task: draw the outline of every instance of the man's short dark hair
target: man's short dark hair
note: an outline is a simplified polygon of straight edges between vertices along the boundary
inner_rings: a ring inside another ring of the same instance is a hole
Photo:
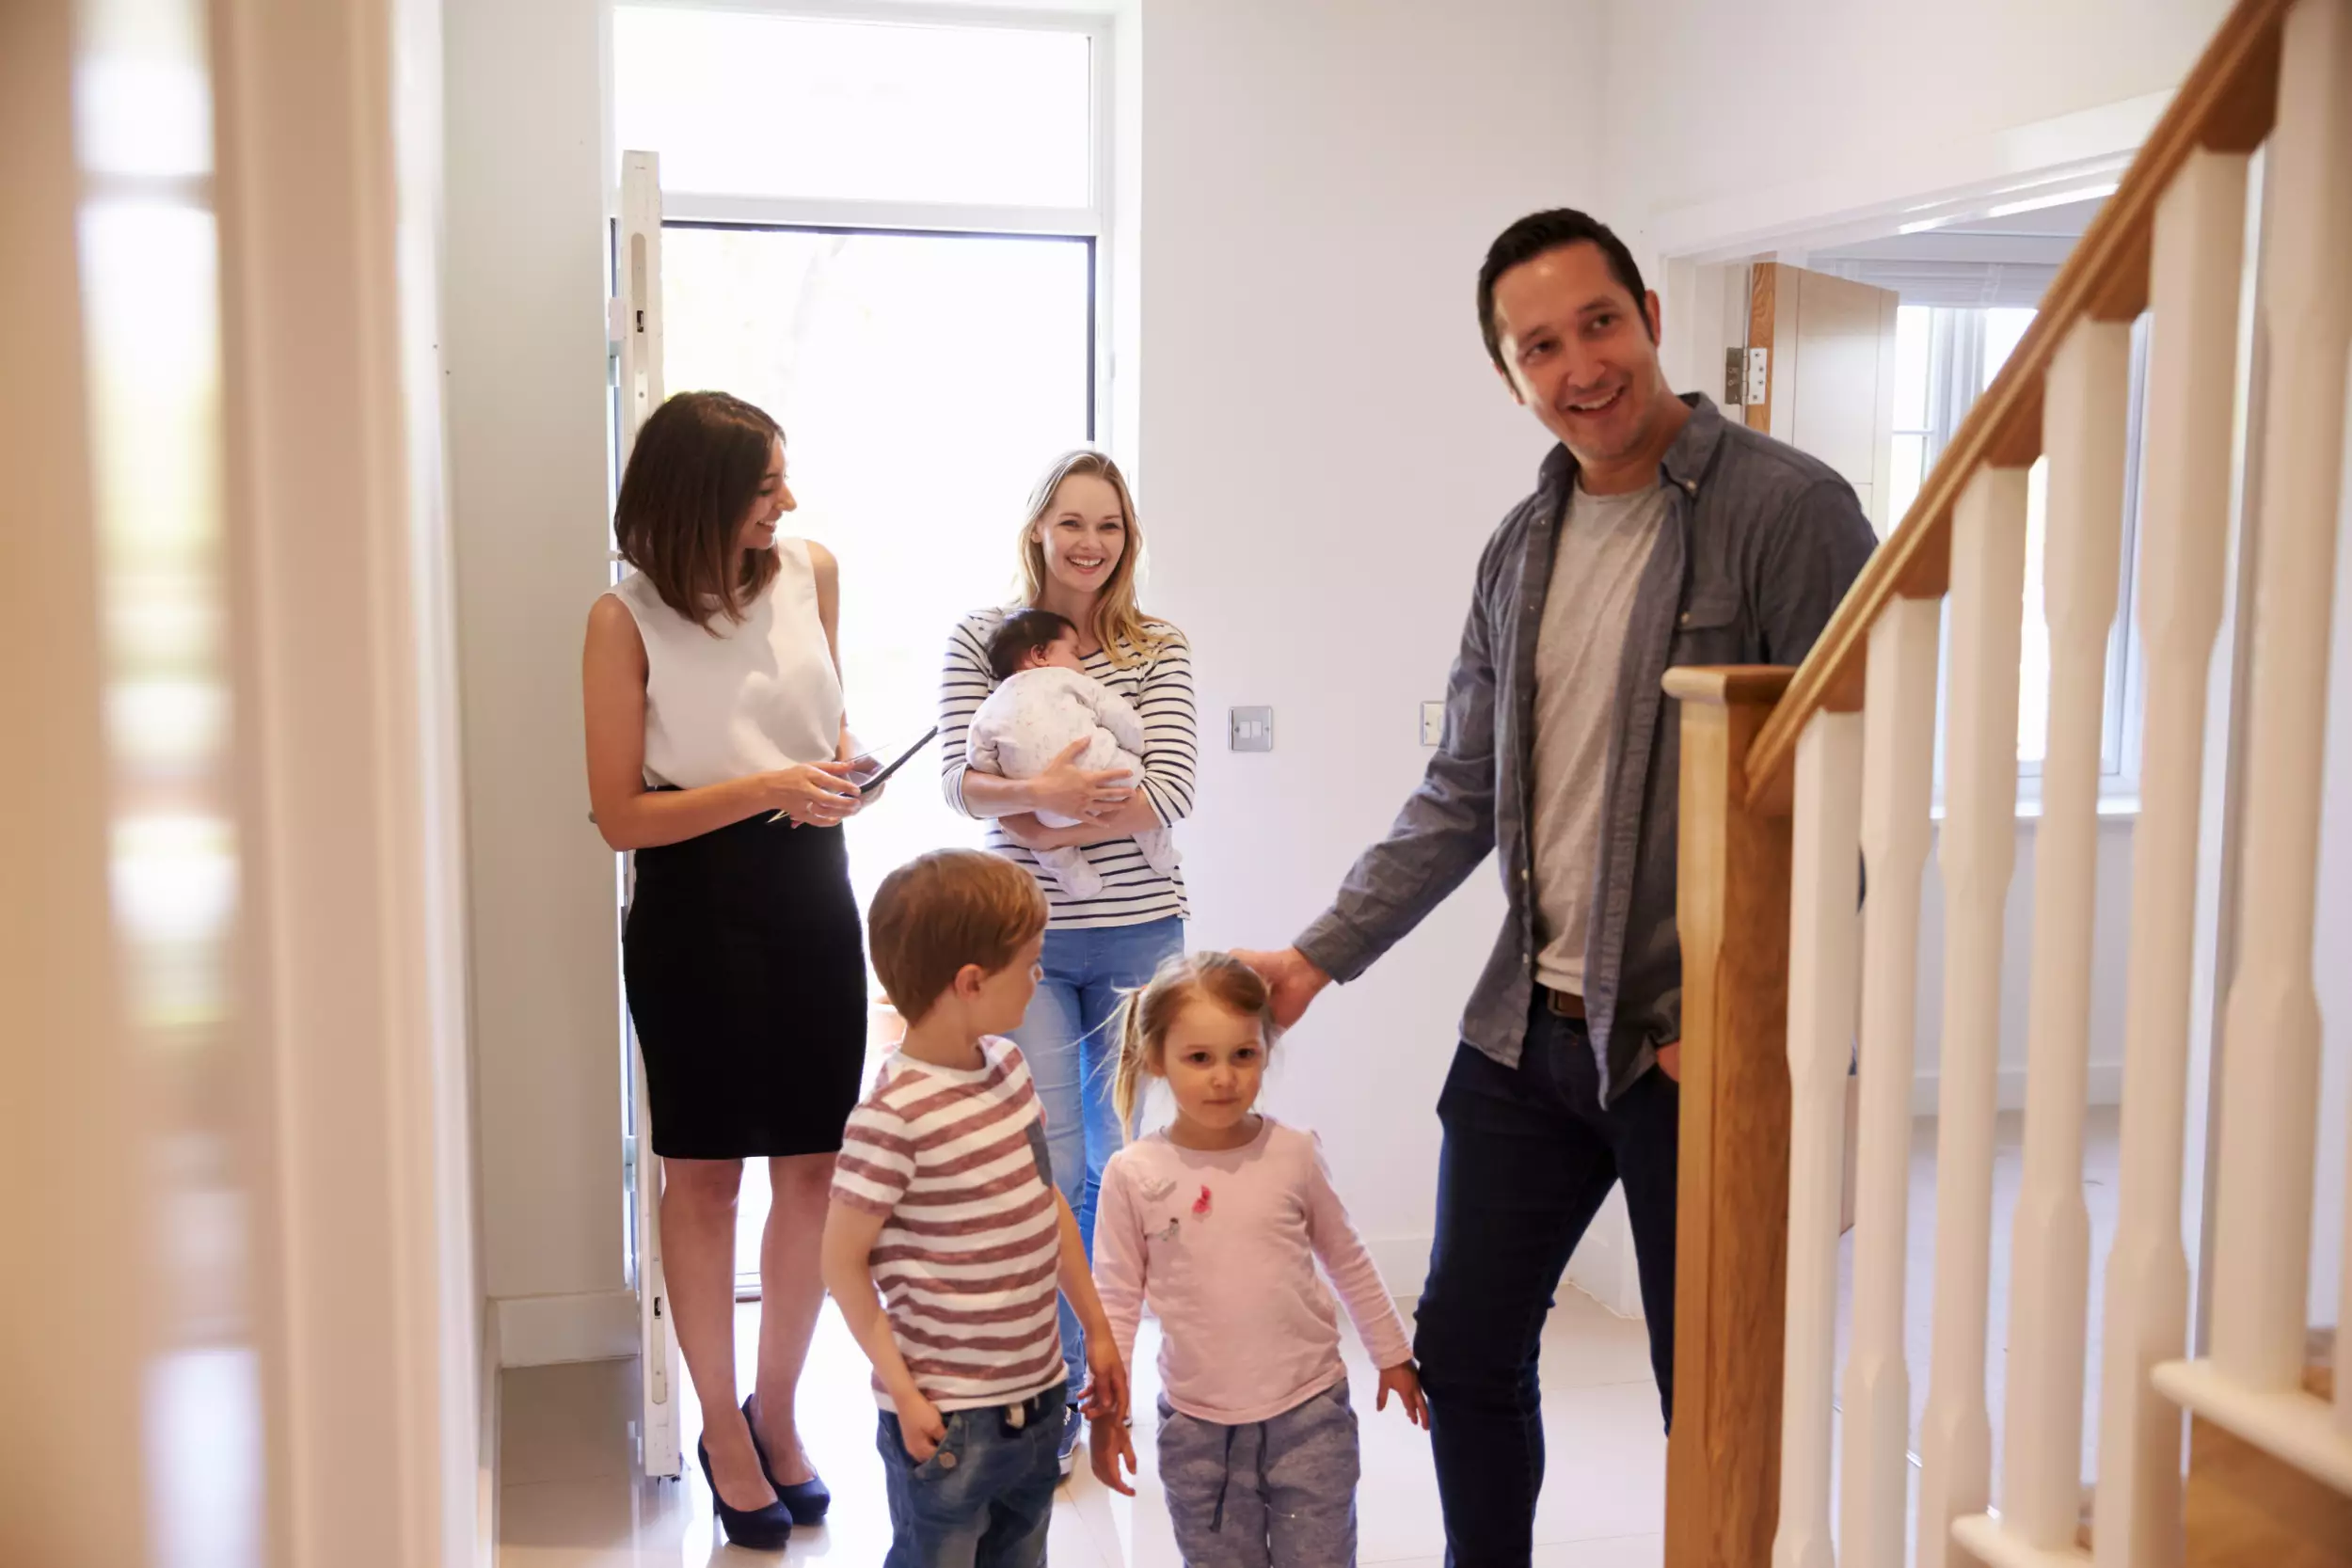
[[[1494,365],[1507,375],[1495,312],[1495,288],[1502,275],[1553,250],[1590,242],[1600,249],[1613,279],[1628,291],[1646,335],[1651,331],[1642,277],[1629,248],[1609,227],[1582,212],[1571,209],[1555,209],[1532,214],[1512,224],[1491,244],[1478,278],[1478,311],[1483,338]]]
[[[993,675],[1000,682],[1020,672],[1028,657],[1048,648],[1066,636],[1076,634],[1076,625],[1059,614],[1038,609],[1025,609],[1009,614],[991,638],[986,648]]]

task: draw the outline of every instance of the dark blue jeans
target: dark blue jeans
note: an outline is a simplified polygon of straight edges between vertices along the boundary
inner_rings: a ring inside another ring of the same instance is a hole
[[[1060,1476],[1057,1450],[1066,1394],[1058,1388],[1026,1404],[1022,1426],[1013,1427],[1004,1406],[955,1412],[946,1416],[946,1434],[937,1452],[918,1465],[907,1451],[896,1414],[885,1412],[879,1418],[878,1447],[883,1461],[894,1539],[884,1568],[1043,1568],[1055,1494]]]
[[[1419,1307],[1416,1349],[1432,1420],[1432,1440],[1452,1568],[1526,1568],[1532,1549],[1532,1523],[1546,1463],[1537,1370],[1541,1333],[1566,1263],[1613,1185],[1624,1181],[1655,1374],[1670,1418],[1679,1087],[1653,1069],[1604,1111],[1598,1101],[1598,1071],[1584,1023],[1552,1015],[1539,990],[1518,1069],[1505,1069],[1468,1044],[1460,1045],[1438,1104],[1443,1135],[1432,1268]]]

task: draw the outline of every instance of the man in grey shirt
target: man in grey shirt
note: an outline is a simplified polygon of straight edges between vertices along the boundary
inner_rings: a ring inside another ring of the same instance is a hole
[[[1293,1023],[1326,984],[1355,979],[1496,851],[1506,893],[1508,919],[1469,1005],[1438,1111],[1443,1130],[1436,1237],[1416,1332],[1453,1568],[1525,1568],[1544,1461],[1537,1366],[1543,1323],[1568,1259],[1612,1186],[1624,1181],[1661,1399],[1670,1417],[1681,972],[1675,916],[1679,721],[1660,683],[1669,665],[1801,662],[1876,542],[1851,487],[1825,464],[1726,420],[1705,397],[1677,398],[1658,365],[1660,309],[1622,241],[1585,214],[1559,209],[1520,219],[1492,245],[1479,277],[1478,308],[1486,347],[1511,395],[1559,438],[1532,494],[1507,515],[1487,545],[1450,684],[1443,742],[1386,839],[1358,860],[1333,905],[1286,951],[1242,955],[1272,983],[1277,1022]]]

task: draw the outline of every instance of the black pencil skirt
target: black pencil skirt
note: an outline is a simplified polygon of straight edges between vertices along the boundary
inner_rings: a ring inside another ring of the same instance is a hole
[[[673,1158],[730,1159],[836,1153],[860,1085],[866,1033],[866,972],[861,926],[840,828],[793,827],[762,815],[682,843],[637,851],[632,899],[624,929],[624,976],[628,1003],[645,1064],[655,1153]]]

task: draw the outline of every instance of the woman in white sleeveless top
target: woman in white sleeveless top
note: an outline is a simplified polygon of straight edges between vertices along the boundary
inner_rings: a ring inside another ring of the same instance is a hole
[[[646,1069],[655,1151],[664,1162],[660,1224],[675,1329],[703,1411],[702,1462],[730,1539],[750,1547],[780,1547],[794,1523],[816,1523],[830,1500],[797,1439],[793,1395],[822,1299],[818,1249],[834,1160],[859,1085],[866,1033],[865,958],[840,823],[863,804],[851,773],[837,654],[838,570],[822,546],[776,537],[777,521],[795,505],[785,480],[782,433],[765,412],[723,393],[673,396],[640,430],[620,491],[614,531],[632,574],[591,609],[584,658],[589,783],[597,825],[614,850],[636,850],[634,892],[625,928],[625,990]],[[744,1159],[767,1158],[774,1198],[761,1249],[762,1311],[756,1394],[739,1410],[734,1399],[735,1209]]]

